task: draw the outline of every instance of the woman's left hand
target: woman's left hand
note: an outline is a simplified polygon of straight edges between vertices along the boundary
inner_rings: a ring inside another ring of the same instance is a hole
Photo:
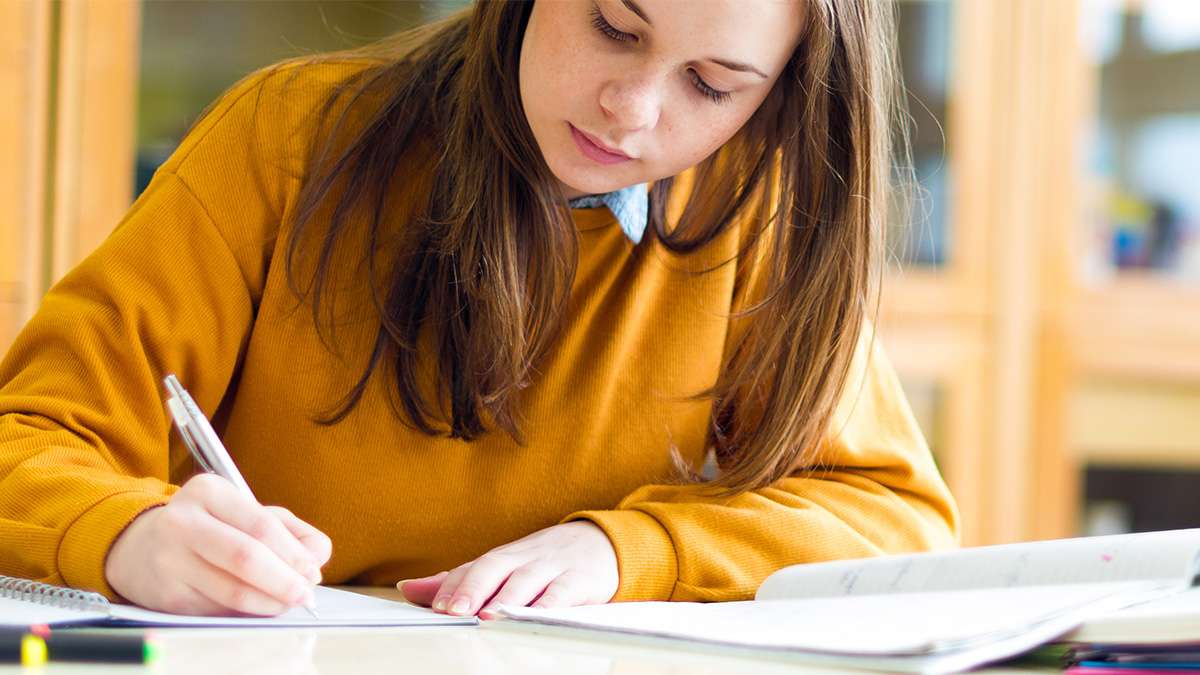
[[[558,607],[607,603],[617,591],[619,580],[616,554],[607,536],[599,527],[588,521],[572,521],[547,528],[495,549],[450,571],[423,578],[401,581],[398,586],[409,602],[432,607],[437,611],[462,616],[478,614],[485,619],[494,618],[491,609],[500,604],[541,607]]]

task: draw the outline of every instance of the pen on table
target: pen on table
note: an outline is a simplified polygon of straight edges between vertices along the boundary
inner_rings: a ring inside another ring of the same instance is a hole
[[[188,448],[203,470],[210,473],[214,473],[228,480],[245,495],[257,501],[226,449],[202,412],[174,374],[169,374],[163,379],[168,393],[167,405],[175,425]],[[306,609],[312,617],[318,619],[314,601],[313,605],[304,605]]]

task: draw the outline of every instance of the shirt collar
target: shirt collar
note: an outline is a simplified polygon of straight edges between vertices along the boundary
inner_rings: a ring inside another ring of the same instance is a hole
[[[641,183],[603,194],[590,195],[570,200],[570,208],[593,208],[605,206],[613,213],[625,234],[635,245],[640,242],[648,222],[648,198],[647,183]]]

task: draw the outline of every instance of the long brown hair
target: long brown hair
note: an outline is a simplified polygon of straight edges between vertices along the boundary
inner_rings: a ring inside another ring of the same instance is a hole
[[[497,426],[522,443],[518,402],[557,331],[574,277],[579,247],[569,209],[541,154],[523,113],[517,82],[520,50],[532,3],[484,0],[446,19],[359,49],[305,58],[304,62],[366,60],[371,64],[340,84],[319,113],[326,130],[313,145],[297,198],[287,256],[289,282],[298,298],[308,301],[319,330],[329,323],[334,262],[348,241],[363,242],[379,329],[361,377],[320,422],[336,424],[358,404],[373,374],[382,364],[394,379],[393,406],[400,419],[425,433],[471,440]],[[809,0],[802,39],[765,103],[731,141],[695,168],[693,188],[677,223],[666,223],[666,200],[675,179],[657,180],[651,190],[650,233],[670,250],[683,253],[699,250],[739,218],[749,230],[737,265],[761,265],[765,291],[732,319],[745,327],[729,350],[715,386],[696,395],[713,400],[709,441],[722,471],[708,486],[725,495],[761,487],[817,464],[865,322],[875,311],[894,150],[894,123],[900,119],[893,8],[886,0]],[[402,157],[418,145],[426,148],[434,165],[397,238],[383,224]],[[423,393],[417,342],[424,327],[436,336],[435,393]],[[315,254],[313,273],[301,273],[300,257]],[[358,120],[332,113],[358,109]],[[898,148],[908,147],[902,127]],[[771,321],[755,320],[769,310]]]

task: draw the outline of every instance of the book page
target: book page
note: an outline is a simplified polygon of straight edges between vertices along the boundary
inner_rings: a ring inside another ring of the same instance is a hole
[[[640,602],[548,609],[503,606],[503,614],[511,619],[551,625],[685,639],[723,645],[844,655],[913,656],[975,649],[1021,636],[1050,623],[1054,629],[1041,637],[1048,641],[1080,624],[1086,616],[1175,591],[1174,585],[1151,582],[1128,582],[886,595],[714,603]]]
[[[1088,618],[1080,628],[1063,639],[1069,641],[1104,643],[1143,644],[1160,644],[1174,642],[1195,642],[1200,632],[1200,587],[1192,587],[1182,593]]]
[[[320,618],[316,620],[302,608],[294,608],[276,617],[213,617],[178,615],[153,611],[129,605],[113,605],[111,612],[112,622],[127,625],[190,626],[236,626],[240,627],[267,626],[277,627],[358,626],[455,625],[472,625],[477,623],[476,617],[457,617],[440,614],[426,608],[327,587],[319,586],[315,590],[316,610]]]
[[[1196,571],[1197,555],[1200,550],[1200,528],[1137,534],[1041,541],[947,551],[795,565],[775,572],[758,588],[757,600],[924,592],[982,588],[1012,588],[1039,585],[1144,580],[1176,580],[1182,585],[1190,585]]]

